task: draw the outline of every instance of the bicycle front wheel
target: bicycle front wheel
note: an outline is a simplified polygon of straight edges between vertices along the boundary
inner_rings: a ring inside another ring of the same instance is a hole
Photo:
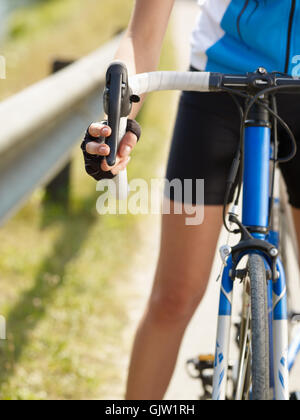
[[[249,273],[251,292],[251,335],[252,361],[251,365],[252,377],[252,400],[268,400],[270,397],[270,364],[269,341],[268,303],[267,286],[266,271],[264,261],[261,256],[254,254],[249,256]]]

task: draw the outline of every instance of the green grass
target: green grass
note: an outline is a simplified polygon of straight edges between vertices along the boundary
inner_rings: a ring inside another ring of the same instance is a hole
[[[127,301],[133,292],[129,275],[129,268],[134,256],[143,242],[140,227],[147,219],[141,216],[99,216],[96,211],[96,202],[98,194],[95,190],[95,182],[84,174],[81,155],[78,149],[74,153],[69,211],[43,204],[44,191],[37,191],[22,210],[0,230],[0,272],[1,278],[0,313],[7,318],[8,340],[0,343],[0,400],[74,399],[103,399],[115,397],[114,393],[120,382],[123,354],[127,347],[122,335],[128,323]],[[165,160],[166,156],[174,106],[174,96],[167,93],[149,96],[140,117],[143,128],[143,137],[133,156],[129,171],[130,176],[148,179],[154,176]],[[160,68],[171,69],[175,66],[172,52],[172,42],[168,34]]]
[[[57,58],[75,60],[96,49],[125,27],[128,21],[134,0],[76,0],[49,0],[39,4],[24,8],[13,15],[9,23],[9,36],[0,47],[0,54],[5,56],[7,65],[7,79],[0,82],[0,101],[50,74],[53,60]]]
[[[60,25],[68,24],[78,10],[78,8],[82,9],[78,0],[47,0],[39,1],[38,8],[35,4],[26,7],[22,7],[15,12],[10,20],[7,37],[12,40],[20,40],[22,41],[42,36],[44,32],[46,32],[54,26],[56,27]]]

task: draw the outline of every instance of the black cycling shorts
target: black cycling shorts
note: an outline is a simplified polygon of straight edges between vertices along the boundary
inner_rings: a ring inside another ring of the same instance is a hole
[[[204,179],[204,201],[205,205],[222,205],[224,201],[226,185],[231,166],[239,144],[240,132],[240,115],[237,107],[232,98],[226,93],[212,93],[184,92],[181,96],[169,159],[166,179],[170,181],[177,179],[183,181],[187,179],[193,180],[193,187],[192,204],[203,204],[197,202],[196,187],[196,179]],[[279,115],[287,122],[296,137],[299,150],[300,148],[300,96],[296,95],[280,94],[277,98]],[[295,158],[291,162],[281,164],[281,169],[287,185],[291,205],[300,209],[300,149]],[[280,149],[280,156],[287,156],[291,150],[291,142],[285,131],[278,125],[279,129]],[[167,194],[168,198],[177,201],[172,188]]]

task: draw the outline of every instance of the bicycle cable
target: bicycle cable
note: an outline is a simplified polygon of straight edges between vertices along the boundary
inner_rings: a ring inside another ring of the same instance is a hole
[[[274,193],[275,183],[276,169],[278,161],[279,144],[278,135],[278,122],[277,117],[276,119],[274,115],[273,122],[273,137],[274,141],[273,158],[272,178],[271,183],[271,190],[270,188],[271,193],[269,205],[269,215],[268,220],[271,221],[272,217],[274,201]],[[275,113],[278,114],[277,103],[275,95],[272,95],[271,99],[272,103],[272,106]]]
[[[276,87],[268,88],[263,90],[252,98],[245,111],[245,119],[247,119],[249,113],[253,105],[258,101],[268,110],[268,112],[276,118],[277,122],[279,122],[288,134],[292,142],[292,151],[287,157],[283,158],[278,158],[278,163],[284,163],[288,162],[294,158],[297,152],[297,143],[294,135],[292,131],[288,125],[278,114],[278,112],[273,111],[268,105],[260,101],[260,97],[270,93],[274,93],[280,90],[283,90],[287,88],[295,88],[292,86],[278,86]]]
[[[222,91],[227,92],[232,98],[238,107],[241,119],[240,136],[240,145],[232,165],[230,175],[228,179],[225,195],[223,211],[223,222],[226,229],[229,233],[236,233],[236,231],[229,228],[226,219],[226,213],[231,191],[235,183],[238,172],[239,172],[239,179],[236,199],[234,201],[234,205],[238,206],[240,199],[244,174],[244,151],[245,131],[247,118],[252,106],[256,103],[258,103],[264,107],[274,117],[274,163],[272,183],[272,191],[271,202],[272,204],[274,194],[275,171],[277,162],[284,163],[289,161],[294,158],[297,152],[297,143],[294,134],[286,122],[279,116],[277,106],[275,95],[272,95],[272,103],[273,109],[267,104],[260,99],[267,94],[273,93],[288,88],[295,88],[292,86],[277,86],[275,87],[264,89],[254,96],[225,87],[222,87]],[[278,121],[287,133],[292,143],[292,151],[286,158],[278,158]],[[245,110],[245,112],[236,97],[239,96],[250,101]],[[271,215],[272,210],[272,206],[271,204],[269,214]]]
[[[226,229],[230,234],[234,232],[228,227],[226,219],[227,206],[228,204],[230,194],[235,182],[239,169],[241,165],[241,160],[242,152],[243,148],[242,141],[240,141],[240,145],[238,149],[232,165],[229,177],[227,180],[227,184],[226,189],[224,201],[223,212],[223,223]],[[241,123],[240,134],[240,140],[242,137],[242,122],[244,119],[244,111],[242,106],[239,102],[234,94],[230,92],[228,92],[232,99],[236,104],[240,114]],[[240,184],[238,188],[241,188]]]

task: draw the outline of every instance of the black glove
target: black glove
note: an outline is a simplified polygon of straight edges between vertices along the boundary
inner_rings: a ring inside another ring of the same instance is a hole
[[[96,180],[99,181],[103,179],[112,179],[116,176],[110,171],[103,171],[101,168],[101,163],[105,157],[96,155],[89,154],[86,150],[86,145],[91,142],[96,142],[100,144],[105,142],[105,137],[94,137],[89,134],[89,128],[88,128],[84,139],[81,145],[81,148],[83,152],[86,172]],[[128,119],[126,132],[130,131],[137,136],[138,142],[141,135],[141,128],[139,124],[134,120]],[[102,124],[107,125],[107,121],[102,121]]]

